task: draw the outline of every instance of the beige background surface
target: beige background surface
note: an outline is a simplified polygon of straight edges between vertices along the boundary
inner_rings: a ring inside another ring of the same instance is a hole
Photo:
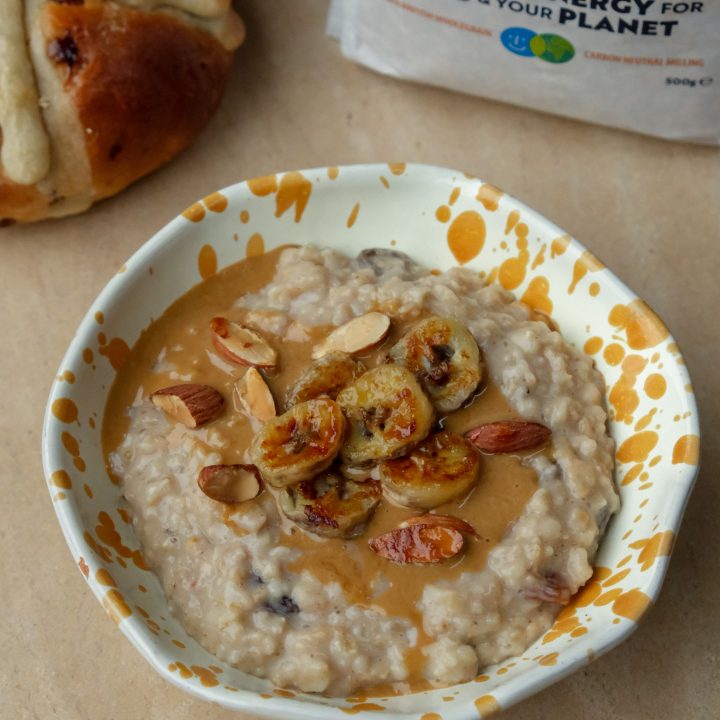
[[[672,330],[686,356],[700,404],[704,437],[702,473],[690,502],[660,601],[635,634],[622,646],[566,680],[505,713],[507,719],[707,719],[720,717],[720,553],[718,546],[720,447],[720,396],[717,379],[720,360],[720,250],[720,150],[661,142],[380,77],[343,60],[335,44],[323,36],[326,3],[307,0],[256,1],[239,5],[248,23],[249,40],[238,54],[234,76],[221,111],[199,142],[179,159],[119,196],[76,218],[0,230],[0,379],[0,458],[3,518],[0,524],[0,718],[32,718],[217,720],[244,717],[192,699],[156,676],[121,635],[88,590],[64,544],[40,469],[40,426],[48,389],[66,346],[90,302],[126,258],[156,230],[195,199],[225,184],[277,170],[356,162],[402,160],[434,163],[469,171],[519,197],[576,236],[654,306]]]

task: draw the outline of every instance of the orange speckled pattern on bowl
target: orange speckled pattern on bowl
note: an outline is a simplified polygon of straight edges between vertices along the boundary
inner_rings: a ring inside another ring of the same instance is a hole
[[[463,720],[486,718],[593,660],[629,635],[658,595],[681,518],[697,472],[700,431],[692,386],[679,349],[660,318],[573,238],[498,188],[461,172],[427,166],[392,163],[286,172],[249,180],[209,195],[187,208],[121,267],[87,313],[57,373],[48,403],[43,434],[43,459],[48,488],[68,544],[84,578],[113,621],[163,677],[198,696],[261,716],[317,720],[349,717],[419,720]],[[606,379],[611,431],[617,443],[616,480],[624,503],[602,542],[593,577],[560,614],[553,626],[522,655],[486,669],[471,683],[394,698],[325,698],[282,690],[228,666],[203,650],[171,617],[159,583],[147,567],[118,488],[105,473],[99,427],[108,390],[142,329],[188,289],[227,265],[284,244],[310,242],[353,254],[367,247],[394,247],[435,270],[464,264],[491,282],[498,282],[528,304],[552,317],[568,340],[591,356]]]

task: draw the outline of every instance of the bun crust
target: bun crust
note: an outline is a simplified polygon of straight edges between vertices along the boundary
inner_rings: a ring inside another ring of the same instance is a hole
[[[242,25],[231,10],[220,8],[228,22],[219,24],[175,10],[147,10],[100,0],[61,2],[44,2],[34,14],[45,53],[44,66],[35,68],[56,74],[52,80],[65,96],[77,117],[63,127],[51,127],[46,118],[51,150],[50,174],[34,185],[17,184],[0,172],[0,222],[27,221],[79,211],[95,201],[114,194],[166,162],[194,141],[218,107],[231,69],[232,49],[242,38]],[[64,192],[62,178],[68,175],[68,168],[53,168],[53,147],[68,140],[68,134],[85,157],[77,158],[78,178],[84,169],[87,187]]]

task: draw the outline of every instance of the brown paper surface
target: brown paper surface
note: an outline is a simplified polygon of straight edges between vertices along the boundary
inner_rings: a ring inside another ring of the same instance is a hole
[[[716,718],[720,704],[720,560],[716,524],[720,513],[720,397],[717,366],[720,358],[720,150],[663,142],[382,77],[343,60],[335,43],[324,36],[325,3],[305,0],[246,1],[238,6],[248,25],[248,41],[239,51],[231,84],[220,111],[200,141],[178,159],[120,195],[75,218],[0,229],[1,354],[0,459],[5,519],[0,523],[0,640],[0,718],[175,720],[250,718],[194,699],[157,677],[118,631],[88,589],[63,541],[39,465],[41,422],[48,390],[64,350],[87,307],[115,271],[146,239],[192,201],[224,185],[268,172],[322,165],[399,160],[432,163],[465,170],[516,195],[577,237],[652,305],[667,322],[685,354],[699,400],[704,435],[703,468],[681,530],[664,589],[655,608],[632,637],[607,656],[505,713],[514,720],[684,719]]]

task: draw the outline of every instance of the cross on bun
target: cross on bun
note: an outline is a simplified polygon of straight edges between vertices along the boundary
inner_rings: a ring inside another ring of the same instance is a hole
[[[244,24],[230,7],[230,0],[0,0],[0,149],[0,226],[85,211],[92,203],[116,193],[174,157],[197,137],[218,107],[230,70],[232,54],[244,39]]]

